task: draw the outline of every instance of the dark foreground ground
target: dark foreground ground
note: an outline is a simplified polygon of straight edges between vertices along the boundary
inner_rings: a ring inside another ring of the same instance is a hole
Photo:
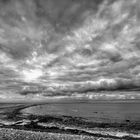
[[[51,103],[0,103],[0,140],[123,140],[121,139],[128,140],[140,140],[140,100],[114,101],[96,101],[82,100],[76,101],[70,100],[72,101],[59,101]]]

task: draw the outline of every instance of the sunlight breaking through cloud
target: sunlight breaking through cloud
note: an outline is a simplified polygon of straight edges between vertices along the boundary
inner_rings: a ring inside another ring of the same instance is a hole
[[[43,74],[41,70],[37,69],[33,70],[24,70],[22,71],[23,75],[23,79],[27,82],[31,82],[37,80],[39,80],[37,79],[43,75]]]

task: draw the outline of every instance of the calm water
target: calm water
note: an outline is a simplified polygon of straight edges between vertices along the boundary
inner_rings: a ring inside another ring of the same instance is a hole
[[[123,102],[125,101],[119,102],[110,102],[104,101],[100,102],[100,101],[93,102],[89,102],[85,101],[86,102],[74,102],[56,103],[52,103],[40,105],[35,106],[27,108],[23,110],[22,111],[23,115],[25,112],[25,114],[44,115],[63,115],[67,116],[80,117],[93,121],[115,122],[120,122],[128,120],[131,121],[139,121],[140,119],[140,102]]]

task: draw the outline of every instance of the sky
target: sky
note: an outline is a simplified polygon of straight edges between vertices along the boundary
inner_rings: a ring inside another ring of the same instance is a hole
[[[3,100],[7,98],[11,99],[22,98],[33,98],[63,96],[88,96],[90,98],[96,98],[96,92],[102,93],[102,98],[106,98],[106,96],[113,98],[135,98],[127,92],[125,92],[121,95],[117,91],[139,91],[140,87],[140,4],[140,0],[0,0],[0,99]],[[140,97],[134,92],[133,95],[137,95],[135,99]]]

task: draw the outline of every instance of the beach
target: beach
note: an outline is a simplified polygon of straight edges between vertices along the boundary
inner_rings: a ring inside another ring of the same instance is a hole
[[[50,139],[76,139],[80,140],[91,139],[97,139],[101,138],[104,140],[109,139],[107,140],[122,139],[126,140],[131,139],[131,140],[136,139],[140,139],[140,109],[139,111],[140,101],[138,100],[128,100],[108,101],[78,100],[60,100],[55,102],[49,103],[51,102],[29,103],[11,103],[5,104],[7,103],[1,103],[0,114],[0,138],[4,137],[3,140],[16,140],[18,135],[22,135],[21,139],[22,138],[26,140],[29,135],[29,139],[33,140],[31,139],[44,140],[47,136],[49,140]],[[12,137],[12,139],[9,138]]]

